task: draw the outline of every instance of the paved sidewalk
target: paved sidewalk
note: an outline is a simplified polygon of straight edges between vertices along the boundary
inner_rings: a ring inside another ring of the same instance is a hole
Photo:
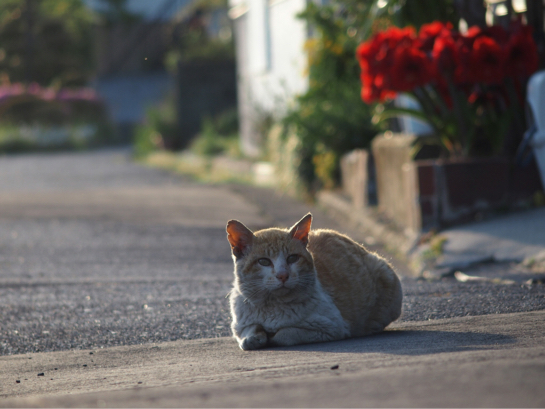
[[[19,355],[0,358],[0,388],[5,399],[0,400],[1,407],[368,407],[544,407],[543,383],[545,376],[545,311],[525,313],[471,317],[415,323],[397,323],[384,333],[370,337],[337,342],[246,352],[240,350],[232,338],[198,340],[115,348]]]
[[[481,273],[485,270],[488,278],[520,275],[518,281],[522,282],[530,279],[541,281],[545,276],[545,207],[510,213],[505,215],[483,221],[452,227],[438,233],[438,239],[443,241],[439,254],[430,253],[430,242],[419,244],[415,242],[415,238],[380,220],[378,215],[368,210],[355,210],[347,200],[332,192],[320,192],[319,202],[323,208],[346,225],[352,225],[372,237],[392,251],[409,260],[414,275],[435,279],[453,275],[458,270],[473,272],[476,268]]]
[[[447,240],[444,247],[444,254],[436,267],[444,267],[453,266],[459,268],[473,262],[486,261],[505,262],[510,261],[521,262],[527,259],[545,259],[545,207],[509,214],[493,219],[487,220],[445,230],[441,233]]]

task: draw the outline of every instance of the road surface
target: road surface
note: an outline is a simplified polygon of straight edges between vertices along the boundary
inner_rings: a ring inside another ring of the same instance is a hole
[[[237,218],[254,229],[276,225],[288,227],[310,210],[315,214],[315,227],[335,228],[362,240],[358,233],[336,223],[311,205],[284,197],[269,190],[244,186],[206,186],[159,170],[147,168],[131,162],[128,152],[123,150],[108,150],[89,153],[9,156],[0,158],[0,355],[93,348],[229,336],[229,316],[226,295],[231,287],[232,263],[225,235],[225,224],[228,219]],[[404,293],[402,321],[423,321],[450,317],[541,310],[545,309],[545,285],[502,285],[486,283],[460,283],[452,279],[430,282],[404,276],[402,280]],[[403,264],[393,260],[401,276],[408,272]]]

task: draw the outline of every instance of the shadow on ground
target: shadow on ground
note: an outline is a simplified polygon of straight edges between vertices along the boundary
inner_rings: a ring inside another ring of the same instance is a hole
[[[274,348],[278,350],[292,350],[339,353],[381,353],[414,356],[488,349],[495,346],[515,343],[515,338],[502,334],[466,332],[457,332],[426,330],[397,330],[393,329],[371,336],[340,341],[296,346],[287,348]]]

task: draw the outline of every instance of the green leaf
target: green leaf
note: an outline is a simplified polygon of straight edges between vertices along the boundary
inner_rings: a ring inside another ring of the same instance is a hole
[[[426,114],[419,110],[408,108],[395,107],[397,108],[386,108],[383,112],[375,114],[373,118],[373,122],[376,123],[382,122],[383,120],[402,115],[408,115],[425,122],[433,126],[435,125],[430,118]]]

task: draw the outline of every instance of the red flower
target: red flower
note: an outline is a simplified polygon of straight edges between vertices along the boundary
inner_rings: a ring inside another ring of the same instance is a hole
[[[437,21],[431,23],[422,25],[419,32],[418,37],[418,47],[425,52],[431,52],[434,46],[434,42],[440,35],[452,32],[453,27],[450,22],[445,23]]]
[[[394,63],[394,55],[397,48],[409,45],[413,43],[415,38],[415,33],[412,28],[400,29],[394,27],[386,31],[376,34],[373,38],[359,46],[356,53],[362,71],[361,78],[363,87],[362,90],[362,99],[367,102],[372,102],[378,100],[382,100],[395,96],[395,91],[392,85],[392,80],[391,69]]]
[[[377,57],[378,56],[381,43],[374,38],[374,39],[360,45],[357,49],[357,57],[360,64],[361,71],[362,93],[362,98],[365,102],[370,103],[380,99],[381,89],[375,83],[375,78],[381,74],[387,67],[384,66],[384,61],[378,60]]]
[[[363,101],[367,103],[371,103],[379,99],[380,95],[379,89],[374,88],[372,79],[368,78],[362,74],[361,79],[362,84],[361,93],[361,97]]]
[[[455,47],[457,52],[458,64],[455,70],[455,84],[463,84],[475,82],[473,75],[474,72],[471,59],[473,42],[474,42],[474,38],[458,35],[455,40]]]
[[[471,53],[471,70],[473,71],[471,76],[475,81],[487,84],[496,84],[502,81],[504,77],[504,70],[503,68],[504,56],[501,48],[495,40],[489,37],[481,36],[474,41]]]
[[[411,44],[415,37],[414,30],[411,28],[401,29],[394,27],[386,31],[376,34],[373,38],[359,46],[357,50],[357,57],[360,63],[361,68],[370,73],[373,73],[388,66],[391,62],[392,54],[394,49],[407,44]]]
[[[503,47],[507,42],[509,38],[509,33],[501,26],[490,26],[481,31],[481,35],[484,35],[493,39],[501,46]]]
[[[435,40],[431,54],[435,70],[438,75],[445,74],[450,77],[454,72],[459,63],[458,51],[454,37],[451,35],[443,34],[438,37]]]
[[[508,39],[509,34],[503,27],[497,26],[488,27],[483,29],[477,26],[472,26],[464,36],[459,36],[456,42],[458,53],[458,64],[455,79],[458,84],[465,84],[479,82],[483,82],[487,84],[495,84],[501,82],[505,75],[503,63],[505,57],[503,48]]]
[[[394,64],[391,69],[391,81],[394,90],[402,92],[413,90],[416,87],[421,86],[429,82],[432,77],[432,73],[429,60],[424,52],[415,47],[404,47],[396,49],[394,56]]]
[[[377,60],[377,55],[379,54],[380,46],[380,42],[372,40],[361,44],[357,49],[357,56],[360,66],[361,70],[368,75],[375,75],[382,70],[382,61]]]
[[[390,99],[395,97],[396,93],[388,88],[386,85],[385,76],[379,73],[375,76],[365,75],[367,74],[362,73],[361,77],[362,85],[361,96],[363,100],[367,103],[371,103],[377,101],[383,101],[386,99]]]
[[[538,57],[537,48],[530,31],[526,26],[521,26],[509,40],[505,49],[505,70],[506,74],[514,77],[529,76],[537,70],[538,66]]]
[[[469,28],[465,34],[465,37],[472,40],[476,39],[476,38],[482,34],[482,31],[480,27],[478,26],[473,26]]]
[[[537,50],[529,28],[520,24],[512,26],[509,31],[497,26],[485,28],[471,27],[465,35],[455,32],[450,23],[435,22],[421,27],[418,38],[412,28],[401,29],[393,27],[386,31],[377,34],[371,39],[357,48],[357,56],[362,72],[362,98],[368,102],[389,98],[397,92],[406,92],[432,82],[438,94],[444,97],[448,96],[448,81],[452,80],[457,87],[467,93],[478,83],[489,84],[501,84],[506,75],[518,77],[531,75],[537,68],[538,64]]]
[[[414,28],[410,27],[402,28],[392,27],[385,32],[377,34],[377,40],[383,43],[381,44],[387,47],[385,49],[393,50],[396,47],[405,45],[412,44],[416,36]]]

